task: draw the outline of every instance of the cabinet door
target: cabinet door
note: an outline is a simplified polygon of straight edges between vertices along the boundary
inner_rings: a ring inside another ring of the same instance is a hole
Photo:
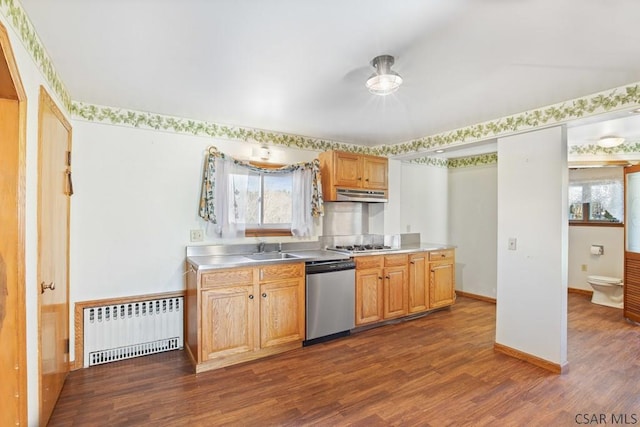
[[[409,260],[409,278],[408,301],[408,309],[409,313],[414,313],[424,311],[429,309],[429,280],[427,254],[426,252],[423,253],[410,255]]]
[[[388,187],[388,160],[385,158],[364,156],[363,161],[363,168],[364,182],[363,187],[371,189],[379,189],[386,190]]]
[[[407,290],[408,282],[406,264],[405,266],[389,267],[384,269],[384,318],[387,319],[406,315],[408,311]]]
[[[382,273],[381,269],[373,269],[369,270],[356,271],[356,317],[355,321],[356,325],[361,325],[379,321],[383,319],[383,300],[382,277]]]
[[[260,331],[262,348],[303,340],[305,335],[304,312],[304,278],[294,278],[260,285]]]
[[[202,340],[201,351],[201,360],[204,361],[216,358],[250,351],[254,351],[254,327],[255,305],[258,301],[253,292],[254,286],[232,286],[214,288],[201,291],[202,316],[201,327]]]
[[[361,157],[357,154],[342,152],[335,152],[335,186],[354,187],[361,187],[362,185]]]
[[[454,263],[447,261],[445,262],[441,262],[431,263],[430,268],[430,292],[431,308],[436,308],[451,305],[454,301],[455,284],[454,271]]]

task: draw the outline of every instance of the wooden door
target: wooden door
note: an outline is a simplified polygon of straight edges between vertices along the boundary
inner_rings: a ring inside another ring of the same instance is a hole
[[[335,172],[334,170],[335,178],[335,186],[346,187],[361,187],[362,185],[361,156],[352,153],[344,152],[335,152]]]
[[[71,127],[46,91],[41,87],[39,103],[39,157],[38,185],[38,258],[39,316],[40,420],[42,426],[47,423],[60,393],[69,369],[69,322],[69,228],[71,183],[70,179],[71,139]]]
[[[388,187],[388,161],[386,158],[365,156],[363,159],[364,181],[364,187],[371,189],[379,189],[386,190]]]
[[[437,308],[453,304],[454,300],[455,285],[454,278],[454,264],[448,260],[443,262],[435,262],[430,264],[430,296],[431,308]]]
[[[408,310],[408,288],[407,268],[405,264],[404,266],[386,267],[384,270],[384,311],[383,316],[385,319],[403,316],[407,314]]]
[[[383,319],[383,287],[382,283],[383,279],[381,269],[372,269],[366,270],[356,271],[356,317],[355,321],[356,325],[361,325],[379,321]]]
[[[260,320],[261,347],[264,348],[304,340],[305,334],[305,314],[304,277],[299,277],[273,282],[260,285]]]
[[[427,253],[420,253],[409,255],[409,278],[408,301],[408,313],[414,313],[424,311],[429,308],[429,282]]]
[[[253,351],[255,347],[255,318],[257,299],[253,285],[244,285],[242,286],[234,286],[214,288],[201,291],[202,316],[201,323],[202,344],[200,361],[205,361],[226,356]]]
[[[0,425],[27,425],[27,401],[26,332],[24,216],[25,208],[26,97],[5,27],[0,22],[0,277],[0,401]]]
[[[623,315],[627,318],[636,322],[640,322],[640,165],[625,168],[625,238],[624,283],[624,292]]]

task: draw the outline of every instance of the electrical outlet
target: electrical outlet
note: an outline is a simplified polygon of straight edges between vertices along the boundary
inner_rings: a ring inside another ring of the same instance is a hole
[[[587,266],[586,264],[582,264],[581,267],[581,271],[586,272],[587,270]]]
[[[193,242],[198,242],[203,241],[203,231],[200,229],[195,229],[190,231],[190,241]]]
[[[508,241],[508,249],[511,250],[516,250],[517,248],[517,239],[515,238],[509,238]]]

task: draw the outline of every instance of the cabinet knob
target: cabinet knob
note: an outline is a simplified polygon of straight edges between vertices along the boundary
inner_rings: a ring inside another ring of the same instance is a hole
[[[364,180],[367,182],[370,180],[368,178]]]
[[[266,293],[262,293],[262,297],[265,298],[267,297],[267,294]]]
[[[361,181],[362,179],[362,177],[358,177],[357,180]]]
[[[249,297],[248,298],[252,300],[253,298],[254,300],[254,296],[253,295],[249,295]]]
[[[410,261],[410,264],[415,264],[415,261]]]
[[[381,280],[384,278],[381,276],[379,276],[378,279]]]
[[[386,275],[388,276],[385,276],[386,279],[390,279],[390,276]]]

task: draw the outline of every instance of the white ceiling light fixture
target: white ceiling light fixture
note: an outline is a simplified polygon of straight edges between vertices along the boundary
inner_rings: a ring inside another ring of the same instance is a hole
[[[625,138],[616,136],[603,136],[598,139],[598,140],[597,144],[601,147],[606,148],[610,148],[618,146],[625,142]]]
[[[371,62],[371,64],[377,71],[369,77],[366,82],[366,86],[371,93],[382,96],[388,95],[396,91],[402,83],[403,81],[402,77],[396,72],[390,69],[394,62],[394,57],[389,55],[381,55],[376,57]]]

